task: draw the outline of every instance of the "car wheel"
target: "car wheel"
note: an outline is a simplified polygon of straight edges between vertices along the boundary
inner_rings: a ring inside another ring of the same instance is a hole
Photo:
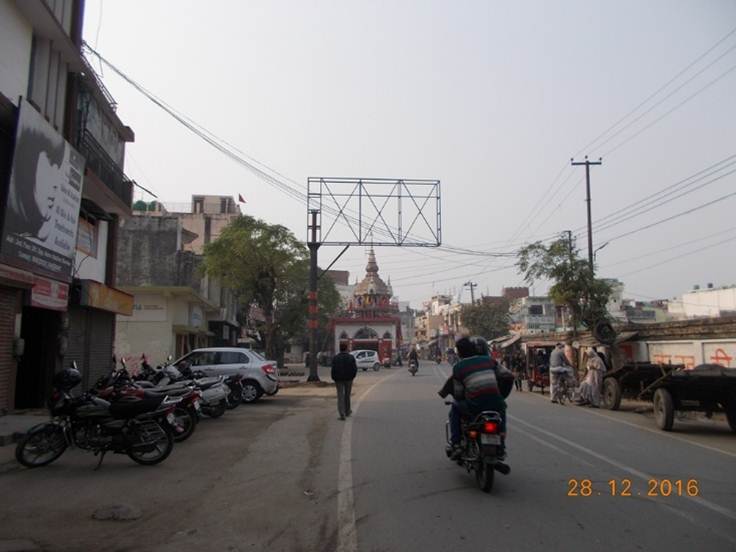
[[[251,380],[243,382],[242,387],[242,402],[247,404],[255,402],[260,399],[263,394],[263,390],[257,382]]]
[[[373,370],[375,371],[379,371],[380,367],[380,365],[379,363],[375,363],[373,366]]]

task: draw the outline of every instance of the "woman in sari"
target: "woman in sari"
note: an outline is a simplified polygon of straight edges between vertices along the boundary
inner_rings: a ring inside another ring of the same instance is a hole
[[[580,399],[578,405],[588,405],[595,408],[599,407],[601,399],[603,376],[607,368],[597,353],[595,347],[590,347],[587,352],[587,363],[586,365],[587,371],[579,390]]]

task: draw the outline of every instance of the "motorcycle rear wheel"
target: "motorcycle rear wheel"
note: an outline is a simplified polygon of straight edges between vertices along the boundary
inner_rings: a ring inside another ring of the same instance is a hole
[[[490,493],[493,487],[495,472],[493,465],[484,462],[480,462],[476,467],[475,473],[476,477],[476,482],[481,490],[486,493]]]
[[[190,408],[175,408],[174,415],[178,424],[184,429],[181,433],[175,433],[173,437],[175,442],[182,442],[189,438],[193,433],[196,427],[198,421],[197,416]]]
[[[161,433],[157,440],[153,444],[154,450],[138,450],[132,447],[128,449],[127,453],[130,458],[139,464],[149,466],[158,464],[167,458],[173,450],[174,442],[173,434],[169,426],[160,425]]]
[[[227,409],[232,410],[236,408],[241,404],[242,400],[242,390],[233,390],[228,394],[227,401]]]
[[[16,446],[15,455],[17,461],[24,466],[30,468],[45,466],[51,463],[60,457],[67,448],[67,442],[62,428],[55,424],[45,424],[45,427],[24,436]],[[42,452],[33,452],[38,449]]]

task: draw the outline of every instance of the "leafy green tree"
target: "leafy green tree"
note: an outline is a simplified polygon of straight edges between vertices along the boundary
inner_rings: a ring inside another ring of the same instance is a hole
[[[241,215],[230,223],[215,241],[205,246],[204,269],[207,273],[220,278],[223,284],[235,292],[241,305],[248,310],[252,304],[261,309],[265,319],[258,329],[263,338],[263,343],[267,356],[282,361],[285,340],[299,336],[304,330],[307,313],[308,254],[306,248],[287,228],[245,215]],[[331,280],[323,277],[320,291],[321,321],[326,327],[328,317],[333,313],[340,299]]]
[[[607,319],[607,304],[612,290],[610,285],[604,280],[595,278],[587,260],[579,258],[579,251],[574,243],[562,237],[545,246],[542,242],[535,242],[521,249],[518,254],[517,267],[520,273],[524,275],[525,281],[530,285],[541,279],[553,282],[548,293],[555,303],[566,306],[570,314],[572,327],[576,329],[581,324],[590,329],[598,322]]]
[[[488,339],[492,339],[508,334],[510,322],[509,311],[509,305],[507,301],[496,303],[479,303],[475,305],[463,305],[462,310],[462,323],[464,327],[468,329],[471,334],[481,336]]]

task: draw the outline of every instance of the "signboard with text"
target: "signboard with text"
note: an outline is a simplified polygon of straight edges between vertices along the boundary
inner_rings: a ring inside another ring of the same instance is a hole
[[[84,159],[42,116],[37,110],[24,100],[20,106],[15,145],[5,213],[5,220],[0,243],[0,259],[5,263],[67,282],[71,280],[76,244],[78,219],[82,192]]]

